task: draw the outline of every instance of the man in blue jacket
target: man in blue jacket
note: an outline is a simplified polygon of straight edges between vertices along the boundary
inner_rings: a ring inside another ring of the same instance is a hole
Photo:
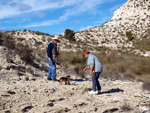
[[[50,42],[47,49],[47,57],[48,55],[47,61],[49,65],[49,67],[47,79],[50,80],[57,81],[56,78],[56,65],[57,59],[59,54],[57,48],[57,43],[61,42],[60,41],[58,38],[58,36],[56,36],[52,39],[54,40]]]

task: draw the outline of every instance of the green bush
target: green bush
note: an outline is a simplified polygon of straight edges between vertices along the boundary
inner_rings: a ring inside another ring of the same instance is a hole
[[[71,64],[75,65],[75,64],[79,63],[84,64],[86,60],[84,59],[86,58],[81,58],[77,56],[78,57],[72,57],[71,62]]]
[[[134,37],[131,31],[127,32],[126,33],[126,37],[127,37],[129,41],[131,41],[135,38]]]
[[[24,29],[23,32],[26,32],[28,30]]]
[[[3,42],[3,38],[2,40],[3,32],[0,32],[0,46]]]
[[[65,38],[71,41],[75,41],[75,37],[74,36],[75,34],[73,30],[67,29],[66,29],[64,34],[64,38]]]
[[[46,34],[38,31],[34,32],[38,35],[43,35]]]

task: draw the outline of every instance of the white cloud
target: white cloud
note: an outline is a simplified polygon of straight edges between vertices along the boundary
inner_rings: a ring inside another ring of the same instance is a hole
[[[45,10],[56,9],[65,7],[68,8],[70,7],[70,9],[68,9],[65,15],[65,16],[72,15],[84,12],[90,10],[94,9],[95,7],[104,2],[110,1],[108,0],[76,0],[42,0],[38,2],[37,0],[9,0],[9,2],[6,0],[6,2],[5,3],[1,1],[0,2],[0,8],[1,6],[0,15],[0,19],[8,18],[25,13],[29,13],[29,12]]]
[[[86,26],[88,27],[84,27],[80,28],[80,32],[81,31],[94,27],[92,26]]]
[[[97,6],[98,7],[105,2],[111,2],[111,0],[42,0],[38,2],[37,0],[9,0],[9,2],[5,3],[1,1],[0,2],[0,8],[1,6],[0,15],[0,19],[10,18],[14,16],[18,16],[22,14],[27,14],[32,12],[33,16],[32,14],[33,17],[35,13],[37,17],[37,15],[41,17],[45,16],[44,13],[38,13],[45,10],[55,10],[59,8],[66,8],[64,9],[64,13],[62,16],[58,17],[56,17],[56,19],[33,23],[29,25],[23,26],[21,27],[27,27],[25,28],[31,27],[48,26],[55,25],[53,24],[58,24],[61,22],[65,21],[71,16],[78,15],[86,12],[88,13],[93,11],[94,14]],[[87,29],[87,28],[91,26],[89,26],[86,28],[80,28],[83,29]]]
[[[8,18],[18,15],[25,13],[27,13],[37,11],[45,10],[54,9],[70,6],[72,6],[81,2],[83,0],[75,0],[77,1],[71,0],[44,0],[40,1],[34,0],[11,0],[8,2],[7,0],[5,3],[1,1],[0,2],[0,8],[1,6],[0,15],[0,19]]]
[[[113,12],[123,5],[124,4],[121,4],[117,5],[111,8],[110,11],[111,12]]]
[[[59,19],[53,20],[49,20],[38,23],[36,23],[32,25],[27,26],[25,27],[30,27],[45,26],[49,26],[55,24],[57,24],[68,19],[70,15],[71,16],[78,15],[91,10],[97,6],[103,3],[104,2],[103,0],[83,0],[85,1],[81,0],[76,0],[78,1],[70,0],[65,0],[61,3],[65,2],[64,5],[67,5],[72,4],[70,5],[74,4],[74,7],[71,8],[66,10],[65,14],[58,18]],[[70,2],[68,3],[66,4],[66,2]],[[107,1],[105,0],[105,1],[105,2]]]
[[[78,24],[82,22],[79,20],[76,20],[72,21],[76,24]]]
[[[107,16],[109,17],[102,17],[100,21],[96,21],[92,23],[101,24],[102,24],[108,21],[108,19],[109,21],[111,17]]]

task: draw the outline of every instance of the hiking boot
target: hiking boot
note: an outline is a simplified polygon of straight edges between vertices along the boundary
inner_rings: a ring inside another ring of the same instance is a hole
[[[53,80],[51,78],[47,78],[47,80]]]
[[[94,94],[92,95],[98,94],[96,91],[90,90],[92,91],[87,92],[91,95]]]
[[[101,90],[97,90],[97,92],[96,90],[97,94],[101,94]]]

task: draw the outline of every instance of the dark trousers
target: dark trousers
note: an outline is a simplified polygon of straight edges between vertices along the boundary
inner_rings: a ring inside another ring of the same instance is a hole
[[[99,82],[98,79],[100,75],[100,72],[95,72],[95,78],[94,78],[94,72],[92,73],[92,89],[93,89],[93,91],[96,91],[96,89],[101,91],[101,87]],[[95,80],[94,79],[95,79]]]

